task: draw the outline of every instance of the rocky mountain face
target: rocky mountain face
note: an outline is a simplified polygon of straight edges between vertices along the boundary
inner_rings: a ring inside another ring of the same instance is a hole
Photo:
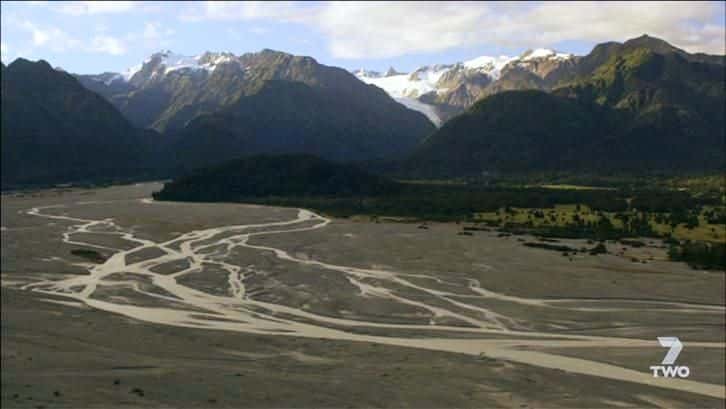
[[[405,105],[424,112],[435,124],[440,125],[453,116],[462,112],[482,97],[506,90],[519,89],[548,89],[557,82],[577,64],[579,58],[570,54],[561,53],[547,49],[526,50],[522,55],[515,57],[502,56],[496,57],[482,56],[469,61],[446,65],[424,66],[410,73],[398,73],[391,69],[385,74],[362,70],[354,71],[355,75],[364,82],[378,86]]]
[[[24,59],[18,59],[2,69],[1,105],[2,109],[2,188],[26,185],[85,180],[92,176],[97,180],[128,177],[141,175],[148,171],[147,160],[156,135],[135,129],[111,104],[99,95],[84,88],[73,76],[53,68],[45,61],[32,62]]]
[[[499,79],[503,91],[480,99],[463,114],[452,119],[426,141],[410,160],[408,165],[416,174],[428,176],[475,175],[490,171],[584,170],[594,172],[629,172],[698,171],[723,169],[726,161],[725,113],[726,105],[724,57],[687,53],[653,37],[641,37],[621,44],[609,43],[597,45],[589,55],[580,58],[573,66],[550,69],[542,80],[556,74],[560,77],[552,82],[550,94],[540,91],[507,91]],[[522,74],[518,81],[527,81],[528,75]],[[533,82],[533,89],[543,83]]]

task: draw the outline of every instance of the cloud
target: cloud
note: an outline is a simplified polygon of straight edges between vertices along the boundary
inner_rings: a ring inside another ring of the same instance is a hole
[[[146,22],[144,28],[143,35],[143,39],[157,41],[163,38],[168,37],[174,34],[175,32],[174,30],[169,28],[163,29],[159,22]]]
[[[47,3],[52,6],[54,10],[64,14],[73,15],[75,16],[120,13],[127,12],[135,8],[137,4],[132,1],[60,1],[58,2],[51,2]]]
[[[413,4],[402,2],[381,4],[361,2],[363,3],[331,3],[322,8],[312,24],[327,35],[330,49],[334,56],[341,58],[369,58],[392,57],[404,54],[441,51],[452,48],[471,45],[485,39],[477,36],[481,30],[481,24],[490,20],[491,12],[488,5],[480,3],[440,3],[426,2]]]
[[[122,55],[126,53],[126,49],[122,42],[118,39],[114,37],[106,35],[100,35],[93,38],[90,45],[87,49],[87,51],[92,52],[104,53],[112,55]]]
[[[175,30],[168,28],[164,28],[160,22],[154,21],[146,21],[140,34],[132,33],[126,37],[129,42],[137,42],[147,49],[157,50],[163,48],[168,48],[171,42],[171,39],[175,33]]]
[[[30,33],[33,46],[38,47],[43,47],[49,49],[54,52],[63,52],[80,47],[80,41],[64,31],[56,27],[41,27],[29,21],[25,20],[18,23],[18,27]]]
[[[706,2],[672,3],[632,2],[598,3],[584,2],[572,3],[547,2],[539,4],[459,3],[402,3],[388,4],[384,7],[369,3],[348,4],[332,3],[323,8],[315,24],[328,36],[332,53],[340,58],[389,57],[419,52],[434,52],[452,48],[485,44],[503,47],[550,47],[563,41],[579,41],[598,42],[614,40],[621,41],[646,33],[663,39],[691,51],[724,53],[724,26],[710,23],[716,14],[723,13],[723,3]]]
[[[91,38],[89,42],[85,43],[72,35],[56,27],[50,26],[41,26],[28,20],[23,20],[14,24],[21,29],[30,33],[32,47],[37,48],[46,49],[56,53],[63,53],[72,51],[76,51],[92,53],[100,53],[114,55],[122,55],[126,53],[126,48],[121,40],[109,35],[102,33]]]
[[[552,47],[561,42],[580,41],[595,43],[606,41],[622,41],[645,34],[659,37],[691,52],[704,52],[724,54],[724,2],[718,2],[413,2],[333,2],[306,4],[283,2],[269,4],[257,2],[208,2],[186,9],[180,18],[187,21],[270,21],[303,24],[326,35],[330,52],[336,57],[349,59],[366,58],[386,58],[409,54],[438,52],[454,48],[485,45],[509,48],[540,47]]]
[[[195,5],[187,9],[180,15],[180,19],[184,21],[202,21],[206,20],[227,21],[239,21],[261,19],[269,19],[279,21],[302,21],[307,18],[310,14],[315,12],[315,9],[306,5],[288,1],[275,2],[257,1],[206,1],[201,3],[201,6]]]
[[[609,39],[621,41],[644,34],[659,37],[677,46],[692,52],[705,52],[724,54],[724,2],[693,2],[624,2],[578,3],[575,8],[571,3],[547,3],[536,8],[526,15],[526,22],[535,20],[540,42],[545,43],[554,43],[559,41],[576,40],[604,41]],[[717,26],[713,22],[719,15],[721,20]]]
[[[10,50],[7,44],[3,42],[0,42],[0,59],[4,62],[8,60],[9,56]]]

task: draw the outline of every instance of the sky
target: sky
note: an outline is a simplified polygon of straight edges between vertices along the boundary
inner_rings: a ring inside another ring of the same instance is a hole
[[[119,72],[138,64],[154,52],[166,49],[185,55],[197,55],[207,51],[226,51],[240,54],[268,48],[313,57],[321,63],[351,69],[363,68],[382,71],[391,66],[405,73],[423,65],[454,63],[485,55],[517,55],[528,49],[545,47],[580,55],[588,53],[597,42],[622,41],[645,34],[661,38],[690,52],[725,54],[725,2],[325,2],[188,2],[0,1],[0,51],[5,65],[19,57],[35,60],[44,59],[53,65],[75,73]]]

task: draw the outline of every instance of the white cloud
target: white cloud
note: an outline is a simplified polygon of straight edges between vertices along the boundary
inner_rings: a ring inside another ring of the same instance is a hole
[[[312,16],[317,12],[317,8],[309,5],[296,3],[291,1],[268,2],[264,1],[205,1],[187,8],[180,16],[180,20],[189,21],[218,20],[219,21],[239,21],[261,19],[267,19],[279,21],[297,21],[301,22]]]
[[[50,2],[55,10],[61,13],[77,16],[84,15],[92,15],[101,14],[120,13],[127,12],[133,9],[137,5],[132,1],[60,1],[58,2]]]
[[[101,31],[87,42],[82,41],[70,34],[56,27],[50,26],[41,26],[28,20],[24,20],[13,23],[19,28],[30,33],[31,41],[33,48],[45,49],[55,53],[62,53],[76,51],[92,53],[101,53],[113,55],[122,55],[126,53],[126,48],[122,41],[112,36],[105,34]]]
[[[156,21],[149,21],[144,23],[144,27],[140,34],[132,33],[126,37],[129,42],[138,42],[146,49],[156,50],[169,47],[172,38],[175,33],[175,30],[168,28],[164,28],[162,24]]]
[[[56,27],[42,27],[26,20],[19,23],[18,27],[30,33],[33,46],[46,48],[54,52],[64,52],[79,47],[81,43],[74,37],[62,30]]]
[[[724,2],[517,2],[511,3],[491,2],[332,2],[317,4],[298,4],[287,2],[264,3],[256,2],[207,2],[185,10],[180,17],[184,20],[250,21],[254,20],[301,23],[325,34],[332,54],[340,58],[384,58],[417,53],[437,52],[453,48],[484,45],[515,48],[549,46],[565,41],[583,41],[588,42],[623,41],[646,33],[663,39],[690,52],[724,53]]]
[[[370,3],[347,4],[334,2],[325,6],[318,17],[317,26],[328,36],[332,53],[341,58],[390,57],[409,53],[441,51],[448,48],[486,44],[508,47],[552,46],[561,41],[623,41],[646,33],[658,37],[691,51],[724,53],[724,27],[708,23],[723,9],[723,4],[708,2],[671,3],[633,2],[597,3],[585,2],[571,3],[546,2],[538,4],[454,3],[388,4],[384,7]]]
[[[480,3],[435,3],[431,2],[413,3],[399,2],[382,4],[362,2],[358,3],[327,3],[312,23],[327,35],[331,52],[338,58],[370,58],[391,57],[409,53],[441,51],[456,47],[469,45],[485,39],[477,36],[481,29],[480,24],[488,20],[491,14],[488,5]]]
[[[126,49],[122,42],[118,39],[114,37],[106,35],[100,35],[93,38],[90,45],[86,50],[92,52],[104,53],[112,55],[122,55],[126,53]]]
[[[641,35],[646,34],[661,38],[677,46],[692,52],[706,52],[724,54],[724,27],[722,19],[719,27],[713,23],[714,18],[720,16],[723,20],[724,2],[693,2],[626,2],[578,3],[574,8],[572,3],[548,3],[536,8],[526,15],[527,19],[519,24],[535,20],[541,43],[551,43],[567,40],[584,40],[599,41],[612,40],[621,41]]]

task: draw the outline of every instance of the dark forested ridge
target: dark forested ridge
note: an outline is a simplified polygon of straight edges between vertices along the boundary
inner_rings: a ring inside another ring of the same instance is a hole
[[[447,176],[474,175],[490,171],[512,172],[542,169],[570,169],[577,166],[581,159],[581,153],[596,140],[604,138],[613,122],[608,112],[595,106],[586,107],[570,99],[532,90],[528,91],[507,91],[488,97],[477,103],[465,113],[451,120],[425,142],[421,148],[407,161],[415,176]]]
[[[153,131],[138,131],[105,99],[83,87],[72,75],[54,69],[45,61],[32,62],[24,59],[18,59],[2,70],[2,185],[4,189],[32,184],[43,184],[95,179],[112,179],[136,176],[149,172],[149,150],[155,136]]]
[[[288,155],[257,155],[234,160],[206,168],[199,169],[172,182],[166,183],[163,190],[153,195],[157,199],[167,200],[214,201],[238,201],[260,197],[289,196],[325,196],[329,197],[372,196],[393,192],[399,189],[399,185],[382,177],[367,173],[351,165],[334,163],[311,155],[292,154]]]
[[[529,206],[550,207],[559,204],[582,203],[595,209],[611,211],[625,210],[627,201],[618,192],[607,190],[580,191],[479,186],[475,185],[402,183],[371,174],[348,164],[339,164],[312,156],[288,154],[284,155],[260,155],[233,160],[217,165],[198,169],[167,184],[153,196],[160,200],[212,202],[218,201],[259,203],[310,208],[340,216],[360,214],[398,216],[437,220],[467,220],[477,211],[493,211],[506,206],[525,207]]]

